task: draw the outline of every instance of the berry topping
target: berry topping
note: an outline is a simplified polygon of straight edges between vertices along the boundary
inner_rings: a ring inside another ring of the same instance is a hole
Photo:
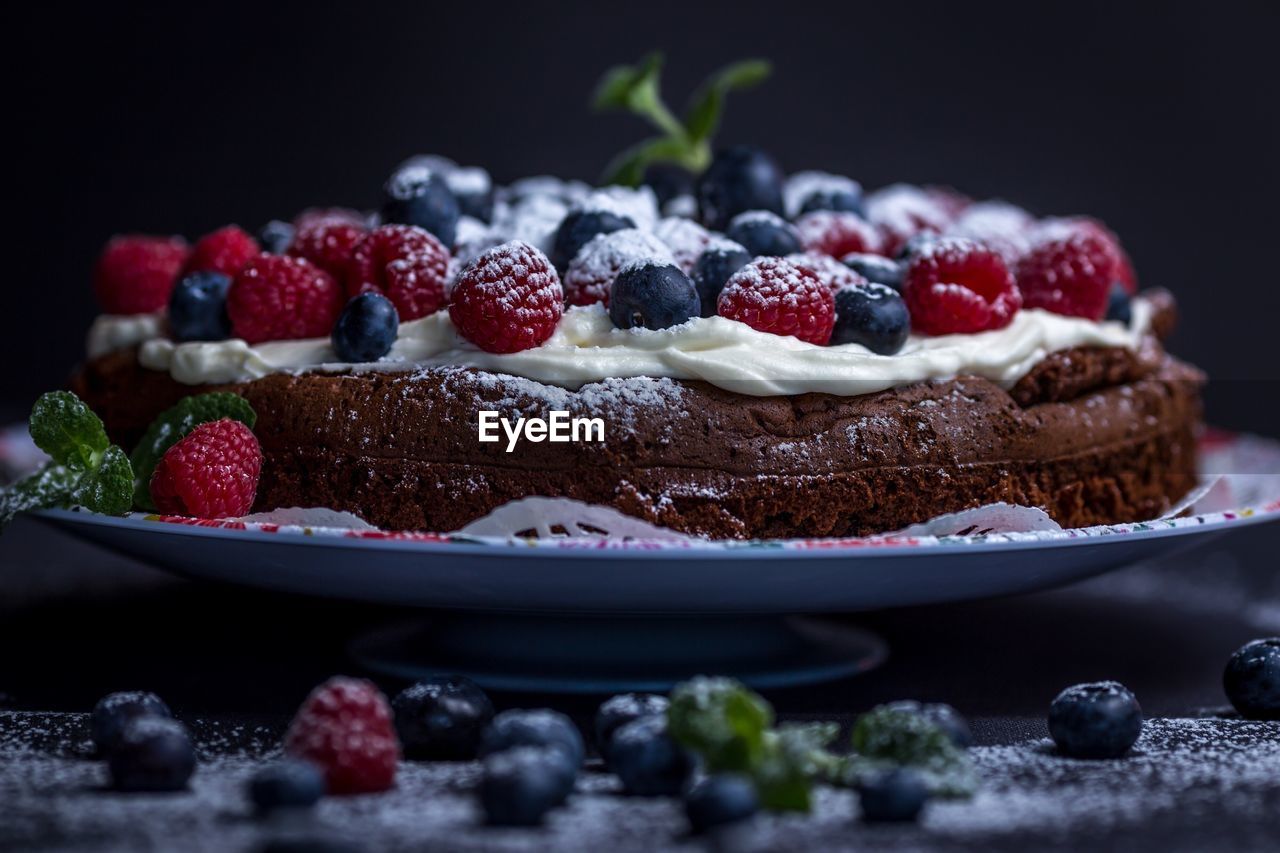
[[[396,339],[399,325],[399,318],[395,307],[387,297],[375,292],[367,292],[354,297],[347,303],[334,327],[331,337],[332,346],[339,360],[346,362],[363,363],[376,361],[389,352]]]
[[[1132,298],[1121,281],[1117,281],[1112,284],[1109,294],[1107,308],[1104,320],[1120,322],[1127,326],[1132,322]]]
[[[168,324],[171,336],[180,341],[213,341],[227,339],[231,334],[231,324],[226,309],[226,298],[231,282],[230,277],[220,272],[209,270],[189,274],[179,281],[171,293],[168,308]]]
[[[290,255],[303,258],[341,281],[347,272],[354,248],[365,237],[365,229],[360,225],[334,220],[322,220],[296,231],[295,238],[286,252]]]
[[[675,264],[675,258],[665,244],[652,234],[635,229],[624,229],[609,233],[596,235],[580,250],[569,264],[563,280],[566,303],[570,305],[586,305],[602,302],[608,305],[611,286],[622,268],[649,261],[660,265]]]
[[[491,220],[494,207],[494,196],[491,175],[482,167],[455,167],[444,172],[444,179],[447,186],[456,199],[461,216],[467,216],[486,223]]]
[[[450,253],[430,232],[415,226],[394,224],[381,226],[368,234],[356,245],[351,255],[346,277],[347,292],[352,295],[371,290],[384,293],[396,307],[401,320],[410,321],[433,313],[445,305]]]
[[[628,693],[614,696],[604,702],[597,711],[594,721],[594,732],[597,746],[607,759],[607,747],[614,732],[620,727],[637,719],[650,716],[665,716],[670,704],[667,698],[658,694],[636,693]]]
[[[717,153],[711,163],[698,179],[695,188],[702,224],[713,230],[724,231],[736,215],[753,210],[767,210],[779,215],[784,215],[782,172],[772,158],[760,149],[744,146],[735,146]]]
[[[678,266],[687,273],[691,272],[700,255],[716,240],[715,236],[693,220],[675,216],[671,216],[661,219],[654,228],[653,234],[670,248]]]
[[[481,758],[516,747],[527,746],[552,748],[563,752],[576,772],[585,755],[585,747],[580,733],[572,721],[565,715],[550,709],[528,710],[507,710],[495,716],[482,735],[478,754]]]
[[[867,219],[880,230],[884,236],[883,254],[894,256],[905,242],[918,233],[940,233],[950,224],[952,217],[952,208],[947,198],[936,193],[909,184],[897,184],[878,190],[866,198]]]
[[[683,790],[695,767],[695,757],[668,734],[666,715],[647,715],[624,724],[613,733],[608,747],[609,767],[619,778],[626,793],[643,796],[676,796]]]
[[[461,273],[454,288],[449,311],[452,322],[462,336],[488,352],[501,353],[517,352],[540,345],[553,334],[562,314],[564,298],[559,278],[545,255],[526,243],[512,241],[485,252]]]
[[[828,211],[853,213],[860,216],[864,215],[865,209],[861,193],[857,193],[845,191],[816,191],[805,198],[800,207],[801,214],[817,211]]]
[[[784,188],[787,217],[794,219],[802,214],[818,210],[842,211],[865,215],[862,187],[858,182],[846,177],[819,171],[802,171],[788,176]]]
[[[1133,693],[1117,682],[1107,681],[1073,686],[1062,691],[1052,703],[1048,717],[1048,729],[1060,753],[1068,757],[1094,759],[1118,758],[1126,754],[1140,736],[1143,725],[1142,711]]]
[[[295,232],[305,230],[323,223],[342,223],[364,228],[367,220],[362,213],[353,209],[338,207],[312,207],[305,209],[296,215],[292,222]]]
[[[748,819],[758,812],[760,804],[754,783],[746,776],[734,773],[723,773],[705,778],[693,786],[685,796],[684,803],[686,815],[693,833],[704,833],[716,828]]]
[[[692,280],[673,264],[643,262],[624,268],[614,281],[610,291],[609,308],[610,318],[616,327],[626,329],[637,327],[656,330],[678,325],[700,315],[700,302],[698,292]]]
[[[556,231],[550,257],[557,270],[564,271],[582,248],[595,236],[637,227],[635,221],[629,217],[608,210],[585,209],[574,211],[565,216]]]
[[[196,766],[196,757],[190,737],[185,727],[173,719],[155,716],[142,716],[129,721],[124,727],[108,762],[113,787],[119,791],[142,792],[156,792],[177,791],[185,788]]]
[[[226,518],[243,516],[250,511],[257,491],[263,456],[258,440],[247,426],[236,420],[223,418],[201,424],[167,450],[152,474],[150,485],[151,496],[160,512],[202,518]]]
[[[154,693],[141,691],[127,691],[109,694],[98,701],[89,717],[89,730],[91,738],[100,756],[109,755],[117,745],[126,725],[134,719],[149,716],[165,718],[171,718],[172,714],[167,704]]]
[[[293,224],[280,220],[270,220],[257,231],[257,240],[263,252],[274,254],[284,254],[292,243],[296,234],[296,229]]]
[[[752,260],[752,256],[745,248],[726,240],[716,242],[709,247],[698,257],[691,274],[700,299],[700,316],[707,317],[715,315],[719,296],[729,278],[740,269]]]
[[[343,290],[332,276],[301,258],[263,254],[249,262],[235,277],[227,294],[227,309],[234,335],[252,344],[265,341],[324,337],[329,334],[343,306]]]
[[[519,746],[490,755],[483,763],[483,773],[478,792],[481,806],[488,824],[498,826],[534,826],[541,823],[546,813],[565,802],[575,785],[577,770],[561,749],[532,746]]]
[[[294,716],[285,735],[284,751],[287,755],[314,763],[324,774],[328,792],[332,794],[372,793],[387,790],[394,785],[399,749],[389,705],[380,691],[369,681],[344,677],[334,677],[314,689]]]
[[[859,798],[863,821],[875,823],[916,821],[930,797],[929,785],[921,772],[911,767],[901,767],[878,773],[865,780],[859,787]]]
[[[729,279],[719,297],[717,307],[719,315],[742,322],[760,331],[784,336],[791,335],[809,343],[824,345],[829,341],[833,329],[835,310],[833,293],[813,271],[780,258],[761,258],[743,267]]]
[[[737,216],[732,220],[726,233],[726,237],[747,249],[754,256],[783,256],[800,251],[801,241],[796,229],[776,214],[766,211],[748,211]]]
[[[1244,718],[1259,720],[1280,720],[1280,636],[1251,641],[1236,651],[1230,659],[1224,673],[1224,688],[1230,702]]]
[[[999,201],[978,202],[968,207],[946,231],[947,236],[965,237],[985,245],[997,251],[1011,268],[1030,247],[1034,221],[1030,214],[1015,205]]]
[[[1021,296],[1011,274],[997,253],[974,242],[958,238],[944,238],[932,242],[910,260],[904,274],[903,294],[914,330],[929,335],[982,332],[1007,326],[1021,305]]]
[[[693,176],[688,170],[675,164],[658,162],[649,164],[644,170],[642,184],[652,189],[660,207],[664,207],[675,199],[693,194],[694,181]]]
[[[179,237],[156,237],[141,235],[126,235],[112,238],[105,246],[95,265],[92,281],[96,298],[104,313],[125,315],[157,312],[166,305],[178,275],[188,255],[188,245]]]
[[[887,355],[898,352],[906,342],[910,329],[910,318],[904,301],[896,291],[886,285],[875,283],[866,283],[839,289],[835,295],[836,320],[831,338],[831,344],[857,343],[878,354]]]
[[[446,182],[437,171],[422,165],[408,164],[393,174],[385,186],[385,199],[381,212],[382,223],[414,225],[431,232],[445,246],[452,246],[455,240],[457,221],[460,214],[458,203]]]
[[[1100,234],[1082,229],[1075,229],[1064,234],[1040,239],[1019,261],[1016,267],[1017,282],[1026,307],[1044,309],[1059,314],[1100,321],[1105,315],[1119,260],[1111,243]]]
[[[251,776],[248,785],[249,798],[259,813],[266,814],[286,809],[303,809],[311,807],[324,796],[326,789],[324,774],[311,762],[286,759],[260,769]]]
[[[259,246],[253,237],[236,225],[227,225],[200,238],[195,244],[184,266],[183,274],[188,275],[194,272],[213,271],[232,277],[247,263],[261,252]]]
[[[865,284],[866,280],[847,266],[827,255],[813,252],[804,252],[787,256],[787,260],[812,272],[834,293],[842,288]]]
[[[396,727],[406,758],[426,760],[470,760],[476,757],[481,737],[494,715],[494,707],[487,695],[472,681],[462,676],[433,677],[408,687],[395,697],[392,703]]]
[[[850,212],[816,211],[801,216],[795,224],[805,251],[817,252],[835,257],[842,257],[851,253],[879,254],[883,246],[883,240],[876,228],[856,214]]]
[[[869,281],[887,285],[901,291],[904,269],[902,264],[897,261],[880,255],[861,253],[851,253],[841,257],[841,262]]]

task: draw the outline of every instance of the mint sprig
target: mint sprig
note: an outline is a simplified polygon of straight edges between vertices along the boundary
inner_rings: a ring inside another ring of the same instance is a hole
[[[213,392],[184,398],[177,404],[161,413],[150,425],[130,457],[133,474],[133,502],[142,509],[155,510],[155,505],[151,498],[149,487],[152,474],[167,450],[201,424],[227,418],[239,421],[252,429],[256,421],[256,413],[245,399],[235,394],[224,392]]]
[[[614,158],[606,168],[602,183],[635,186],[639,184],[648,165],[659,162],[672,163],[696,173],[706,168],[712,157],[712,139],[720,124],[726,98],[730,92],[754,87],[768,77],[772,70],[771,64],[765,60],[753,59],[734,63],[719,70],[706,79],[691,97],[682,118],[678,118],[662,99],[660,81],[663,58],[661,53],[654,51],[635,65],[613,67],[605,73],[598,84],[593,101],[594,108],[601,111],[627,111],[645,118],[660,131],[661,135],[644,140],[626,149]]]
[[[968,753],[956,745],[944,731],[924,717],[909,711],[880,705],[860,717],[853,727],[850,743],[853,751],[844,761],[838,776],[843,783],[855,787],[862,781],[879,772],[900,767],[911,767],[921,772],[932,793],[938,797],[971,797],[977,786],[976,772]]]

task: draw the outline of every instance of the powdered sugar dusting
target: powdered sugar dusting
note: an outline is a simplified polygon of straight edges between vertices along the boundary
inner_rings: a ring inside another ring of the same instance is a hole
[[[692,269],[698,258],[714,240],[712,233],[694,221],[680,217],[665,217],[654,226],[653,232],[655,236],[669,247],[681,269],[687,273]]]
[[[596,235],[582,248],[568,266],[564,279],[567,302],[572,305],[585,305],[597,302],[608,302],[609,289],[619,272],[626,267],[635,263],[654,262],[661,264],[673,264],[677,262],[669,248],[653,234],[636,229],[623,229],[615,232]]]
[[[819,192],[826,193],[841,193],[846,192],[861,195],[861,185],[853,179],[843,176],[815,170],[807,170],[792,174],[786,180],[783,192],[785,209],[788,217],[793,219],[800,214],[804,202],[812,195]]]

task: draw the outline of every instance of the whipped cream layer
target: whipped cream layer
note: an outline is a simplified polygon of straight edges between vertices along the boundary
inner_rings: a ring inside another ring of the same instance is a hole
[[[661,331],[615,329],[601,304],[568,309],[551,339],[536,348],[508,355],[481,351],[456,333],[446,310],[402,325],[392,351],[377,363],[355,364],[339,362],[327,338],[250,344],[243,340],[176,343],[160,336],[160,323],[153,318],[101,317],[90,334],[91,355],[140,342],[139,361],[146,368],[167,371],[175,380],[190,385],[250,381],[273,373],[399,371],[438,366],[470,367],[522,377],[570,389],[609,378],[652,377],[704,381],[732,392],[755,396],[790,395],[816,391],[851,397],[930,379],[947,379],[963,374],[978,375],[1009,388],[1051,352],[1076,347],[1139,347],[1153,314],[1147,301],[1134,299],[1132,323],[1096,322],[1027,308],[1017,313],[1009,327],[988,332],[931,337],[912,336],[899,354],[878,355],[857,344],[824,347],[757,331],[742,323],[720,317],[701,318]]]

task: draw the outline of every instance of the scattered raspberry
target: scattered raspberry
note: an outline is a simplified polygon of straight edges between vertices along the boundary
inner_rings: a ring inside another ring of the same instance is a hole
[[[114,237],[106,244],[95,265],[93,280],[95,295],[103,311],[109,314],[140,314],[160,311],[167,303],[172,289],[188,254],[187,244],[180,237],[158,237],[142,235],[124,235]]]
[[[363,226],[336,220],[320,220],[296,231],[295,237],[287,252],[291,256],[303,257],[321,269],[340,280],[346,275],[354,248],[366,235]]]
[[[368,291],[384,293],[395,306],[401,322],[423,317],[435,312],[445,304],[450,254],[434,235],[422,228],[409,225],[394,224],[382,226],[365,236],[355,247],[352,253],[346,278],[347,292],[350,297]]]
[[[757,330],[783,336],[794,336],[809,343],[824,345],[830,340],[835,318],[834,294],[809,267],[796,265],[784,258],[768,257],[752,261],[730,277],[719,297],[717,311],[719,315],[745,323]]]
[[[714,235],[695,221],[682,217],[672,216],[661,219],[655,226],[652,233],[669,248],[678,267],[687,274],[691,272],[699,256],[713,243]]]
[[[600,302],[608,307],[611,285],[623,267],[649,260],[659,264],[678,264],[671,251],[661,240],[652,234],[635,229],[624,229],[594,237],[580,250],[568,266],[562,283],[567,305],[587,305]]]
[[[201,271],[214,271],[233,278],[245,264],[260,253],[260,247],[255,239],[236,225],[228,225],[202,237],[195,244],[183,270],[183,275]]]
[[[332,276],[301,258],[271,255],[261,255],[251,261],[237,274],[228,292],[227,307],[234,335],[251,343],[275,340],[327,337],[340,313],[344,300],[342,290]]]
[[[851,253],[862,253],[879,254],[883,251],[884,241],[880,233],[874,226],[854,213],[821,210],[805,214],[796,223],[805,251],[816,252],[839,258]]]
[[[878,190],[866,198],[867,219],[880,230],[884,237],[883,254],[894,256],[910,238],[920,233],[940,233],[950,224],[952,217],[949,209],[952,205],[947,201],[931,191],[907,184],[897,184]]]
[[[1120,260],[1115,247],[1106,235],[1089,228],[1076,228],[1060,235],[1041,239],[1021,258],[1016,267],[1017,282],[1027,307],[1044,309],[1059,314],[1101,320],[1106,314],[1112,283],[1116,281]]]
[[[787,260],[799,267],[807,269],[815,274],[833,293],[843,288],[868,283],[867,279],[843,263],[828,255],[815,252],[804,253],[786,256]]]
[[[912,257],[904,275],[903,296],[909,310],[913,329],[924,334],[933,335],[980,332],[1007,326],[1021,305],[1022,298],[1012,276],[998,253],[973,241],[960,238],[938,238]]]
[[[388,701],[370,681],[345,677],[334,677],[314,689],[296,713],[287,730],[283,746],[285,754],[314,763],[325,773],[328,794],[355,794],[385,791],[393,787],[400,750]]]
[[[251,509],[256,495],[263,458],[260,444],[250,428],[238,421],[225,418],[202,424],[168,449],[155,469],[150,482],[151,497],[162,513],[200,518],[226,518],[246,515]]]
[[[462,336],[488,352],[505,353],[520,351],[540,345],[553,334],[563,312],[564,294],[556,271],[544,253],[526,243],[512,240],[486,252],[461,273],[453,291],[449,311],[452,322]]]

